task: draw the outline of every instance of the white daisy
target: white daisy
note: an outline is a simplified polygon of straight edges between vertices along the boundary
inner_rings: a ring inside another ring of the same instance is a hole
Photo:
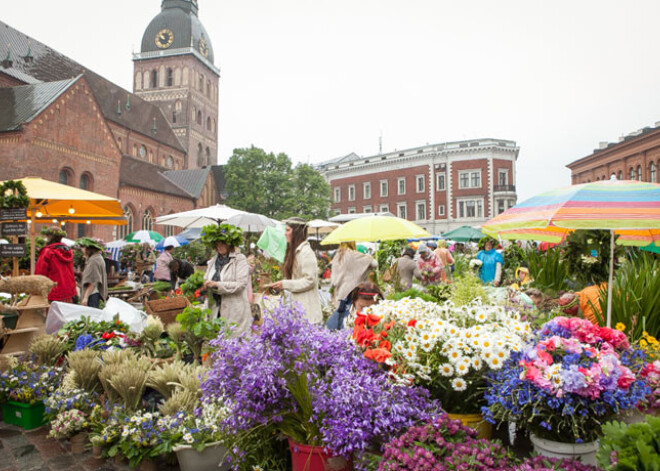
[[[454,373],[454,368],[452,364],[448,363],[445,363],[440,365],[439,370],[441,375],[447,377],[451,377]]]
[[[454,378],[451,383],[452,387],[455,391],[464,391],[467,387],[467,383],[464,379],[459,377],[460,378]]]

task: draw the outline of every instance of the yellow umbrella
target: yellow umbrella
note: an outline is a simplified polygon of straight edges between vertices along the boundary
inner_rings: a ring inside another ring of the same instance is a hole
[[[41,222],[50,222],[54,219],[76,223],[125,225],[126,221],[119,200],[114,198],[36,177],[27,177],[17,180],[22,182],[30,199],[30,205],[27,211],[27,217],[31,222],[30,232],[31,244],[31,269],[34,274],[35,245],[36,231],[35,224]]]
[[[344,224],[335,230],[320,243],[324,245],[338,244],[342,242],[379,241],[427,237],[431,235],[424,229],[412,222],[397,217],[389,216],[369,216],[350,221]]]

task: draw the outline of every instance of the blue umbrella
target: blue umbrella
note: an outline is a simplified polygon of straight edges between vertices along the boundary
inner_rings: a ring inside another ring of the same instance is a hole
[[[159,242],[154,248],[158,250],[162,250],[166,247],[170,245],[176,247],[189,244],[188,240],[180,235],[174,236],[169,236]]]

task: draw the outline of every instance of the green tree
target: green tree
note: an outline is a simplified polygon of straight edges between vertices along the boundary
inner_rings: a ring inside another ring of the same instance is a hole
[[[241,149],[235,149],[225,168],[226,188],[228,195],[227,204],[236,209],[263,214],[272,218],[281,219],[288,216],[291,212],[293,192],[292,183],[292,166],[291,161],[287,155],[283,153],[276,154],[266,152],[262,149],[253,146],[249,148]]]
[[[309,164],[298,164],[295,168],[293,174],[293,191],[294,195],[292,211],[292,215],[298,216],[308,220],[317,218],[324,219],[328,217],[330,206],[331,189],[330,186],[323,176]]]

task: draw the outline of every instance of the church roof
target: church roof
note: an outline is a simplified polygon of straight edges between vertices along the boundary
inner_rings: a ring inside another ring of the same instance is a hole
[[[165,175],[162,167],[133,157],[128,155],[123,155],[121,160],[120,171],[120,186],[125,185],[145,189],[147,190],[190,199],[194,198],[194,196]]]
[[[141,53],[174,51],[178,50],[193,49],[201,52],[204,57],[212,64],[214,60],[213,50],[209,36],[197,15],[198,8],[196,0],[163,0],[160,13],[153,18],[144,32],[141,44]],[[161,38],[158,34],[163,33]]]
[[[197,199],[200,195],[211,171],[211,167],[205,167],[200,169],[172,170],[164,172],[164,175],[191,194]]]
[[[176,149],[185,152],[185,149],[172,130],[167,120],[159,107],[144,100],[93,72],[86,69],[78,63],[23,33],[0,21],[0,58],[10,57],[12,63],[11,67],[3,67],[0,63],[0,71],[24,81],[19,75],[26,75],[35,81],[48,82],[67,80],[84,74],[101,108],[105,118]],[[118,104],[121,104],[122,113],[118,114]],[[152,131],[156,119],[156,134]]]
[[[4,88],[0,88],[0,128],[0,132],[11,131],[18,130],[23,123],[29,122],[73,84],[78,78],[66,80]]]

